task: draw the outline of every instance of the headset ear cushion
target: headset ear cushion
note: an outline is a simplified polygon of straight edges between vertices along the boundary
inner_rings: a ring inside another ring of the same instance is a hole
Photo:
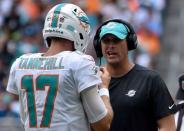
[[[137,38],[136,34],[130,34],[128,38],[128,50],[132,50],[137,48]]]
[[[102,57],[103,55],[101,49],[101,44],[99,38],[99,32],[101,31],[97,30],[97,32],[94,37],[93,43],[94,47],[97,57]]]
[[[137,35],[135,34],[133,34],[133,36],[132,40],[134,41],[134,45],[136,46],[133,47],[137,48],[138,41],[137,40]]]
[[[120,19],[120,23],[124,24],[125,26],[126,24],[127,29],[128,27],[129,33],[127,37],[128,50],[133,50],[137,48],[137,36],[132,26],[132,25],[125,21],[121,20]]]

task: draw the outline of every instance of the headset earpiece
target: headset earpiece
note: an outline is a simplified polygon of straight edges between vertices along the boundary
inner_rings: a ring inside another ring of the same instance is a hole
[[[137,36],[132,26],[127,22],[120,19],[112,19],[114,20],[109,20],[105,22],[98,28],[94,37],[93,43],[96,53],[97,57],[101,57],[103,56],[101,48],[100,38],[99,34],[100,35],[101,30],[102,26],[103,26],[109,23],[110,22],[114,22],[121,23],[126,26],[127,30],[128,30],[128,34],[126,38],[127,42],[128,50],[132,50],[136,49],[137,45]]]
[[[102,28],[98,28],[94,37],[93,43],[94,47],[97,57],[102,57],[103,55],[101,49],[101,45],[99,36],[101,29]]]
[[[137,43],[137,36],[133,28],[128,22],[121,20],[117,19],[119,20],[116,22],[120,21],[118,22],[123,24],[127,27],[128,33],[128,35],[126,39],[127,39],[128,48],[129,52],[131,50],[133,50],[137,48],[138,41]]]

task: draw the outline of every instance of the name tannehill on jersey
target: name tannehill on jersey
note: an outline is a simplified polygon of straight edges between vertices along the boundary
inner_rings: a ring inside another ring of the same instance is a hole
[[[52,57],[50,58],[21,58],[19,66],[19,69],[30,69],[45,70],[61,69],[64,69],[64,66],[61,65],[62,61],[62,58],[58,58]]]

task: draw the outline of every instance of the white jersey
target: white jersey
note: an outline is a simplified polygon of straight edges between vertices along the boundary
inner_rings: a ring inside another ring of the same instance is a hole
[[[24,125],[25,131],[35,131],[39,130],[50,131],[90,131],[89,123],[86,116],[82,105],[80,96],[80,92],[91,86],[101,83],[100,75],[98,75],[98,71],[94,61],[92,57],[83,54],[79,52],[65,51],[56,55],[48,57],[43,57],[41,53],[23,55],[15,61],[11,68],[7,89],[10,93],[18,94],[21,108],[21,119]]]
[[[178,123],[179,112],[176,112],[174,116],[175,118],[175,122],[176,128]],[[180,131],[184,131],[184,118],[183,116],[182,121]]]

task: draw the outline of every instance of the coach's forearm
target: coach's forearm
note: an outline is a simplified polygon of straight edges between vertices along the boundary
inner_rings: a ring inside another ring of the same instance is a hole
[[[102,99],[107,109],[107,112],[106,116],[97,123],[95,123],[91,124],[91,125],[94,130],[95,131],[109,131],[110,127],[113,117],[113,111],[111,107],[110,101],[108,96],[102,95],[104,96],[101,96]]]
[[[109,123],[109,127],[111,123],[113,118],[113,111],[111,106],[109,97],[104,95],[100,97],[102,98],[102,99],[108,111],[108,112],[106,116],[107,123]]]

